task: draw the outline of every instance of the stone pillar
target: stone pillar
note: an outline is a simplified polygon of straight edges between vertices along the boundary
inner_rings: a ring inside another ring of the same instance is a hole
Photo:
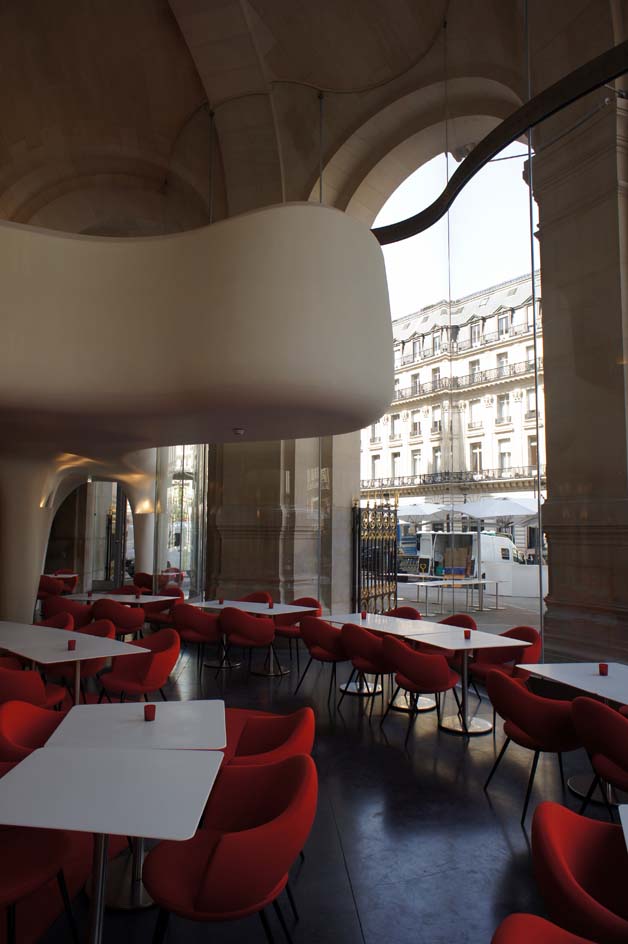
[[[357,433],[346,436],[258,443],[227,444],[211,448],[209,460],[207,568],[206,594],[238,597],[257,589],[267,589],[277,601],[286,601],[302,596],[317,596],[328,611],[333,606],[349,606],[351,586],[351,499],[359,495],[359,437]]]
[[[574,129],[579,113],[588,113],[609,94],[605,89],[560,116],[560,124],[546,123],[537,131],[533,176],[534,191],[539,207],[545,362],[545,385],[548,491],[543,522],[549,545],[549,592],[547,597],[546,652],[551,657],[594,660],[628,658],[628,474],[626,369],[628,350],[626,180],[627,103],[614,99]],[[554,141],[558,131],[573,128]]]

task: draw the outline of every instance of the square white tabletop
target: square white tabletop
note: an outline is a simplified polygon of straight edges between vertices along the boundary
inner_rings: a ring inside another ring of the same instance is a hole
[[[0,823],[5,824],[162,839],[185,840],[194,835],[223,758],[219,751],[173,751],[167,750],[137,751],[121,749],[45,748],[34,751],[0,779]]]
[[[531,644],[524,641],[476,630],[471,630],[471,636],[469,640],[464,639],[464,632],[463,628],[441,626],[441,632],[425,634],[426,638],[421,638],[423,635],[418,628],[413,637],[425,643],[435,647],[462,652],[483,649],[515,647],[526,647]]]
[[[62,598],[78,602],[93,603],[101,599],[106,599],[115,602],[131,606],[141,606],[145,603],[173,602],[178,599],[177,597],[162,595],[142,594],[138,597],[133,594],[117,594],[102,592],[94,593],[90,596],[85,592],[66,594]]]
[[[131,655],[150,651],[139,646],[134,646],[115,640],[55,628],[4,621],[0,621],[0,648],[44,665],[66,662],[75,662],[95,658],[106,658],[124,655]],[[68,650],[67,645],[70,639],[76,640],[76,649],[72,651]]]
[[[306,607],[290,604],[275,603],[271,609],[267,603],[260,603],[245,601],[223,600],[222,604],[217,600],[212,600],[191,604],[201,609],[207,609],[219,612],[228,607],[235,608],[247,613],[272,617],[278,615],[294,615],[303,616],[316,613],[316,608]]]
[[[77,573],[68,573],[58,574],[46,573],[48,574],[43,574],[43,576],[54,579],[57,579],[62,581],[79,577],[80,575]]]
[[[144,702],[131,702],[95,705],[77,705],[72,708],[47,742],[45,747],[91,748],[154,749],[223,750],[226,745],[225,708],[223,700],[163,701],[156,704],[156,716],[153,722],[144,721]]]
[[[628,704],[628,666],[620,663],[608,663],[608,676],[599,676],[598,663],[575,662],[573,663],[539,664],[522,664],[518,667],[536,676],[565,684],[582,691],[605,698],[611,701]]]
[[[321,618],[335,625],[342,625],[350,623],[364,627],[370,630],[406,638],[416,636],[419,632],[423,635],[434,633],[441,633],[448,628],[441,624],[423,620],[414,620],[378,614],[367,613],[366,619],[362,619],[360,613],[333,614]]]

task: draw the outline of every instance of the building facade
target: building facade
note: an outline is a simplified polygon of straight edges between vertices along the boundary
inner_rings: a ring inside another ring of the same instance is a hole
[[[379,420],[361,432],[361,492],[363,498],[375,498],[386,492],[406,496],[438,498],[514,491],[535,493],[538,463],[543,487],[545,475],[543,364],[540,279],[537,272],[535,289],[536,309],[536,335],[531,277],[520,277],[448,303],[440,302],[393,321],[395,372],[395,390],[392,405]]]

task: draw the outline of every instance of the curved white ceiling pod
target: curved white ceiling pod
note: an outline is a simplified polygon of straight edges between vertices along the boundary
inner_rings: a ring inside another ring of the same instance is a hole
[[[2,368],[0,372],[0,428],[3,444],[12,453],[50,455],[60,451],[97,458],[158,445],[242,439],[262,440],[336,434],[359,429],[380,416],[391,401],[393,382],[392,333],[383,255],[369,229],[335,209],[304,203],[268,208],[185,233],[161,237],[124,239],[74,236],[7,223],[0,224],[0,318],[4,326]]]

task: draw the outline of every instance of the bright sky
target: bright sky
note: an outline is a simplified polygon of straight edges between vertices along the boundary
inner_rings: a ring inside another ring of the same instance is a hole
[[[457,198],[449,212],[451,295],[453,299],[530,272],[530,240],[528,188],[522,178],[525,156],[525,146],[516,142],[500,153],[499,158],[522,155],[514,159],[493,161],[476,175]],[[447,216],[431,229],[413,238],[384,248],[392,314],[393,319],[449,297]],[[407,218],[428,206],[444,189],[447,179],[446,159],[443,153],[417,170],[394,192],[380,212],[374,225],[383,225]],[[450,155],[449,170],[450,176],[458,166]],[[534,263],[539,268],[538,245]]]

